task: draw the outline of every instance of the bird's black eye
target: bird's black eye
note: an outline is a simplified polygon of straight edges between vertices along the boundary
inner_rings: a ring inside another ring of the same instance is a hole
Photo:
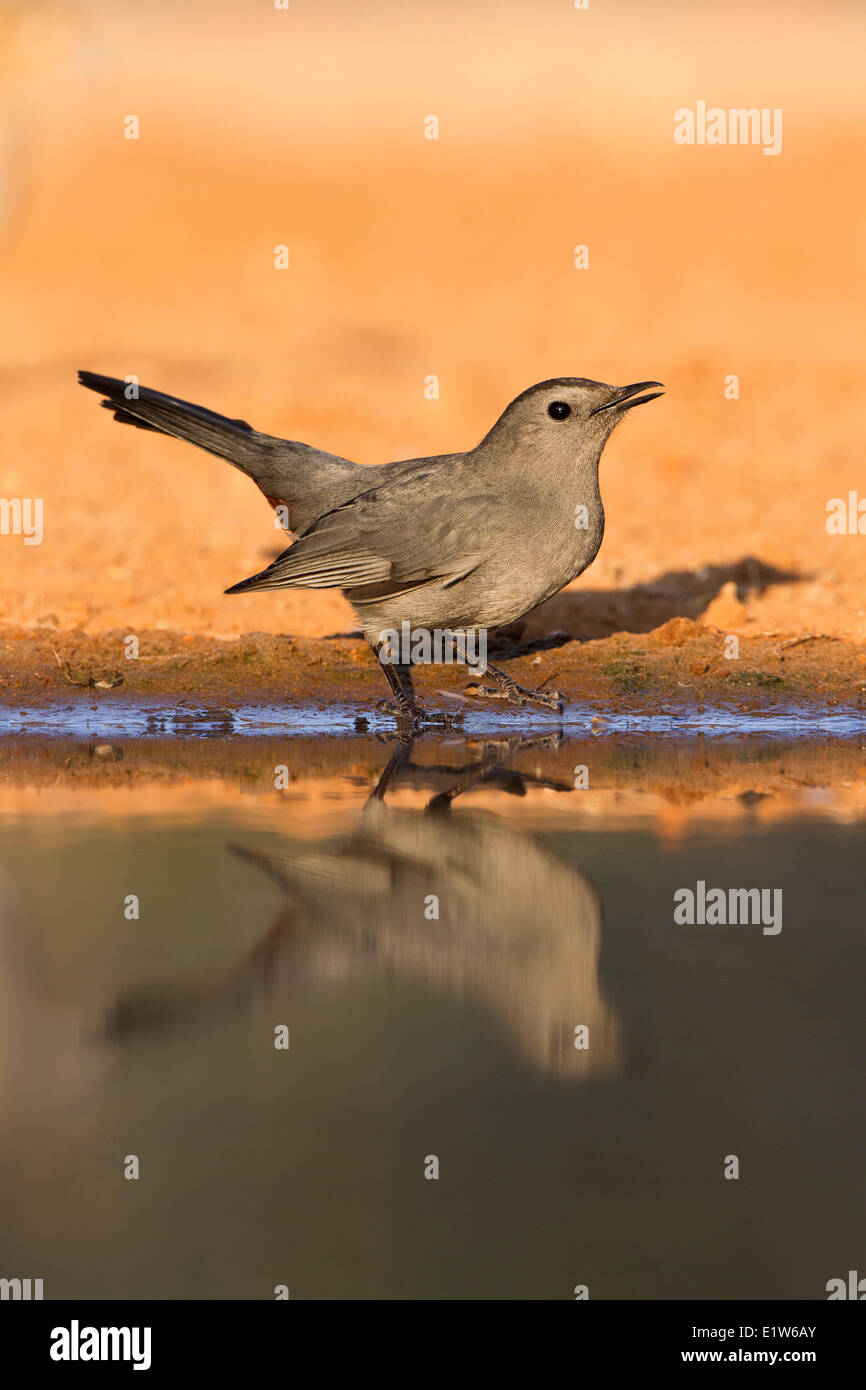
[[[548,405],[548,413],[551,418],[558,421],[562,421],[568,418],[571,413],[571,408],[567,403],[560,401],[554,401]]]

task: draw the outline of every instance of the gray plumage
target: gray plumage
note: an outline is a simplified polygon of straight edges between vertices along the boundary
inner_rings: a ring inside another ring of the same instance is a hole
[[[340,588],[355,608],[365,635],[375,649],[386,631],[399,631],[405,621],[415,630],[489,629],[515,621],[577,577],[596,557],[604,532],[604,514],[598,482],[599,459],[608,436],[627,410],[661,393],[644,391],[661,383],[644,381],[621,389],[583,378],[559,378],[536,384],[514,399],[480,443],[471,451],[395,462],[371,469],[298,443],[259,433],[245,423],[142,387],[128,400],[124,381],[81,372],[81,384],[101,393],[116,419],[184,439],[224,458],[252,478],[273,506],[284,506],[296,541],[265,570],[233,586],[228,593],[285,588]],[[386,668],[399,705],[402,695]]]
[[[205,969],[181,979],[128,988],[114,1001],[102,1028],[109,1037],[124,1038],[143,1028],[187,1023],[250,998],[256,986],[268,980],[274,998],[291,1001],[358,973],[378,969],[463,1000],[474,998],[501,1022],[514,1047],[531,1064],[566,1078],[599,1077],[619,1069],[623,1049],[622,1030],[601,989],[598,972],[603,910],[597,890],[581,870],[535,838],[484,812],[449,809],[461,794],[480,784],[522,796],[538,780],[531,774],[503,772],[520,748],[545,745],[539,740],[510,740],[459,771],[411,762],[411,746],[398,744],[354,831],[321,844],[285,839],[264,849],[231,844],[232,852],[275,879],[287,897],[283,910],[245,959],[227,973]],[[416,790],[447,784],[423,809],[386,807],[384,796],[404,778]],[[589,1028],[591,1049],[577,1049],[574,1044],[575,1019]],[[541,778],[542,784],[571,793],[572,786]],[[434,895],[437,916],[430,920],[423,911]]]

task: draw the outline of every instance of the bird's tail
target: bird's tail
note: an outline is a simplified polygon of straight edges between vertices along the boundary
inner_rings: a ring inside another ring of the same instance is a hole
[[[257,434],[247,422],[222,416],[205,408],[126,381],[81,370],[78,375],[80,384],[103,395],[102,407],[112,411],[116,420],[185,440],[241,467],[244,453],[256,451],[260,446]]]

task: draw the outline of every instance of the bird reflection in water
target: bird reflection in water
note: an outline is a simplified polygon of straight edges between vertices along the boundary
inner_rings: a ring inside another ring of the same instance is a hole
[[[509,768],[518,752],[550,745],[549,737],[517,737],[485,745],[475,763],[451,769],[453,780],[419,809],[387,806],[386,795],[399,782],[430,789],[449,769],[412,762],[413,740],[399,738],[352,835],[324,849],[290,841],[276,851],[231,844],[230,850],[277,881],[286,895],[286,906],[244,962],[224,978],[169,988],[164,984],[120,997],[105,1022],[105,1035],[117,1039],[147,1026],[188,1023],[209,1012],[249,999],[260,987],[311,990],[372,967],[417,980],[435,990],[483,1005],[517,1055],[533,1068],[571,1079],[616,1074],[621,1064],[621,1029],[599,987],[598,968],[602,923],[601,899],[583,872],[533,837],[486,812],[451,807],[464,793],[482,784],[512,795],[525,795],[528,786],[547,786],[567,793],[572,787]]]

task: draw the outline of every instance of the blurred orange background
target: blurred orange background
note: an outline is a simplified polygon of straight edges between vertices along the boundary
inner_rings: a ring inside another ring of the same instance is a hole
[[[240,473],[189,446],[117,425],[74,380],[78,366],[141,382],[368,464],[472,447],[518,391],[551,375],[584,375],[616,383],[651,378],[667,383],[667,397],[630,417],[609,443],[601,469],[608,530],[597,564],[577,583],[584,609],[554,599],[531,623],[579,628],[593,594],[750,564],[784,571],[787,580],[742,591],[724,626],[838,633],[866,642],[866,537],[827,535],[827,501],[859,487],[866,498],[863,285],[864,7],[855,3],[629,3],[612,0],[487,3],[371,4],[216,0],[32,0],[0,4],[0,225],[5,332],[0,343],[0,496],[44,498],[44,543],[0,535],[0,623],[97,630],[162,628],[230,637],[250,629],[316,635],[355,625],[340,594],[291,592],[227,598],[222,589],[262,567],[283,545],[265,501]],[[783,150],[675,145],[673,111],[697,104],[783,109]],[[274,269],[274,247],[289,247],[290,269]],[[589,270],[573,268],[577,244],[589,247]],[[727,375],[739,376],[740,399],[724,399]],[[124,138],[127,116],[139,117],[139,139]],[[424,138],[428,116],[439,117],[439,140]],[[439,377],[439,400],[424,397],[428,376]]]

